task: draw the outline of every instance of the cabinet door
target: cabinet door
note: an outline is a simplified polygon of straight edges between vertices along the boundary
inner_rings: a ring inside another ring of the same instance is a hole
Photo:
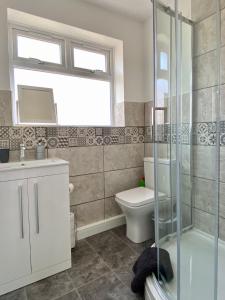
[[[30,223],[31,259],[31,263],[33,272],[42,270],[70,259],[71,254],[70,243],[70,231],[69,188],[68,186],[69,182],[68,175],[64,174],[56,175],[34,178],[28,180],[28,189],[30,213]]]
[[[27,180],[15,180],[17,181],[0,182],[0,285],[14,280],[18,278],[22,277],[31,273],[30,258],[29,230],[28,209],[27,184]]]

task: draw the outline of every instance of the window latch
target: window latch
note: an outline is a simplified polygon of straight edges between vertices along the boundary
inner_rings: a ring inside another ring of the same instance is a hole
[[[45,62],[41,60],[31,57],[29,57],[29,59],[38,64],[43,64],[41,65],[45,64]]]
[[[103,73],[103,71],[101,70],[95,69],[97,70],[90,70],[90,72],[94,74],[95,73]]]

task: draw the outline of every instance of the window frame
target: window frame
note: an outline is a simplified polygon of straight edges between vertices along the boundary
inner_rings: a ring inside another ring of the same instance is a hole
[[[101,45],[79,40],[69,37],[52,34],[48,32],[40,31],[13,24],[9,24],[9,28],[11,39],[11,54],[10,65],[11,83],[13,87],[13,93],[14,97],[13,105],[15,124],[22,125],[19,121],[17,114],[16,102],[14,88],[15,90],[14,73],[14,68],[17,68],[55,73],[73,76],[98,80],[102,81],[106,81],[110,83],[110,126],[113,126],[113,120],[114,122],[113,113],[114,86],[113,57],[114,55],[113,48],[106,48]],[[58,44],[61,46],[61,64],[45,62],[30,58],[23,58],[18,56],[17,45],[17,35]],[[75,48],[105,55],[106,63],[106,72],[95,70],[91,70],[83,68],[74,67],[74,60],[73,49]],[[33,122],[32,126],[39,126],[34,123]],[[80,126],[75,124],[70,126]],[[87,127],[92,125],[88,124]]]
[[[46,33],[33,32],[28,29],[21,29],[13,27],[12,29],[13,49],[13,63],[14,65],[23,66],[27,66],[31,68],[35,67],[35,65],[38,69],[43,67],[44,68],[48,68],[51,70],[52,68],[63,69],[66,67],[65,46],[65,42],[62,38],[49,35],[44,34]],[[18,56],[18,51],[17,38],[18,36],[22,36],[28,38],[41,41],[59,45],[61,54],[60,56],[61,62],[60,64],[56,63],[54,63],[33,58],[26,58]]]
[[[109,77],[111,74],[111,68],[110,55],[110,51],[102,48],[97,48],[88,44],[89,43],[80,43],[75,41],[71,41],[71,45],[70,45],[72,64],[73,70],[80,72],[95,73],[93,74],[105,76],[105,78]],[[85,51],[98,54],[104,55],[105,57],[106,71],[95,70],[83,68],[80,68],[75,66],[74,53],[73,54],[74,49],[84,50]]]

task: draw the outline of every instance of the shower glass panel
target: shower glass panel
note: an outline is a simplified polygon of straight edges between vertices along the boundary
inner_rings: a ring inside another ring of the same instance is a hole
[[[220,181],[225,173],[220,168],[220,145],[222,136],[223,124],[220,119],[223,98],[221,94],[223,90],[223,73],[220,68],[221,46],[223,42],[220,19],[222,14],[219,0],[206,1],[202,0],[192,1],[187,0],[165,1],[174,4],[167,8],[159,1],[153,0],[155,61],[154,74],[155,81],[153,139],[154,137],[155,185],[155,238],[157,247],[167,250],[170,255],[174,273],[174,280],[167,282],[158,269],[158,283],[166,299],[193,300],[222,300],[225,293],[224,282],[221,277],[223,265],[225,269],[225,244],[219,240],[219,223],[221,239],[225,239],[225,233],[221,230],[225,227],[224,216],[224,204],[220,198],[225,194],[223,185]],[[159,249],[158,251],[158,267],[161,260]],[[188,14],[186,9],[191,1],[191,6]]]

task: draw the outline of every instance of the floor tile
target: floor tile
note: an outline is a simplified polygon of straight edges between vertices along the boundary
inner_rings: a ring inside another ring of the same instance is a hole
[[[113,273],[111,273],[89,284],[84,286],[78,290],[81,296],[82,300],[129,300],[138,299],[129,289],[129,288],[122,283]]]
[[[117,277],[130,289],[131,287],[131,283],[133,279],[134,275],[131,269],[125,268],[120,268],[122,269],[118,269],[116,272]]]
[[[102,257],[109,267],[113,270],[115,270],[121,268],[122,266],[125,268],[131,268],[131,265],[133,265],[137,258],[137,254],[131,249],[127,246],[123,246],[125,247],[120,251],[113,253],[103,253]]]
[[[15,291],[8,293],[2,296],[0,296],[0,300],[27,300],[26,292],[24,288],[20,289],[19,289]]]
[[[72,282],[66,271],[47,278],[30,285],[26,288],[28,300],[51,300],[69,293],[70,292],[74,289]]]
[[[112,229],[112,232],[118,237],[124,241],[124,243],[125,243],[136,252],[139,254],[141,254],[146,247],[150,246],[155,242],[151,240],[141,243],[134,243],[127,238],[126,235],[126,225],[122,225],[122,226]]]
[[[68,269],[68,273],[72,280],[74,287],[80,287],[87,283],[96,279],[100,277],[105,274],[110,272],[110,270],[106,265],[102,258],[101,258],[96,254],[95,254],[91,257],[87,257],[86,261],[82,263],[75,263],[69,271]]]
[[[71,255],[72,259],[72,265],[77,265],[79,266],[83,264],[92,259],[93,255],[96,255],[96,251],[91,248],[89,244],[84,240],[80,241],[79,241],[76,246],[74,250],[73,248]]]
[[[74,291],[70,293],[61,297],[56,299],[57,300],[81,300],[81,299],[78,293],[76,292],[78,291]]]
[[[87,239],[88,243],[97,251],[99,255],[106,254],[114,253],[118,252],[122,250],[126,247],[126,245],[122,240],[118,238],[110,231],[107,231],[91,237]]]

